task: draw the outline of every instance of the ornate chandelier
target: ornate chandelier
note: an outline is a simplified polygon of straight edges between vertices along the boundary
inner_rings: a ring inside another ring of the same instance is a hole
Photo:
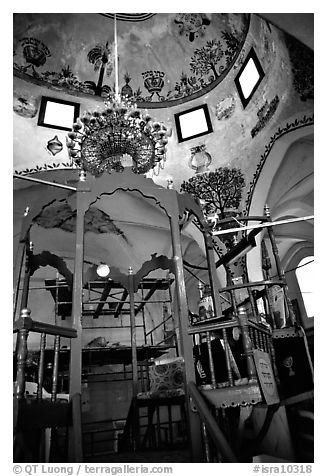
[[[122,172],[124,168],[122,162],[123,154],[131,157],[133,164],[131,170],[135,173],[143,174],[156,167],[158,169],[162,168],[166,159],[167,129],[163,124],[152,120],[148,113],[142,114],[135,104],[130,101],[128,97],[121,96],[118,91],[118,63],[116,17],[115,13],[115,95],[109,96],[104,102],[104,109],[91,112],[85,112],[73,125],[72,131],[68,133],[67,144],[70,157],[77,166],[95,175],[99,175],[106,171],[113,171]]]
[[[122,172],[124,168],[121,161],[123,155],[128,154],[133,160],[132,172],[137,173],[146,173],[157,165],[162,166],[166,159],[167,129],[164,125],[158,122],[153,122],[148,114],[143,115],[131,102],[123,98],[111,102],[105,101],[105,108],[101,111],[87,112],[73,124],[73,130],[68,133],[67,145],[70,156],[77,165],[95,175],[101,174],[105,171],[113,171]]]

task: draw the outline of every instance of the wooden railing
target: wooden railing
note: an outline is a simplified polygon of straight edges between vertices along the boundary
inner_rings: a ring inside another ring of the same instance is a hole
[[[236,463],[238,461],[229,444],[210,411],[205,401],[194,382],[189,382],[188,384],[189,394],[201,421],[202,434],[203,440],[205,459],[206,462],[225,462]]]
[[[23,308],[20,314],[20,318],[14,322],[14,333],[17,333],[16,358],[16,377],[14,387],[14,438],[15,448],[14,457],[16,462],[43,462],[57,456],[51,452],[51,447],[41,452],[37,445],[46,446],[44,439],[52,446],[57,444],[57,427],[64,427],[69,428],[69,450],[66,456],[68,461],[82,462],[81,413],[81,394],[67,395],[58,394],[58,384],[60,341],[62,337],[74,339],[77,334],[75,329],[34,321],[30,318],[31,310]],[[28,337],[30,332],[40,334],[40,348],[37,375],[37,389],[35,394],[26,396],[25,392],[26,386],[26,371],[28,351]],[[45,355],[47,335],[54,336],[54,346],[51,385],[51,392],[44,391]],[[38,432],[38,437],[33,436],[33,445],[28,435],[33,429]],[[46,427],[50,429],[51,437],[45,431]],[[68,441],[64,446],[68,447]]]
[[[236,317],[228,320],[210,319],[205,319],[189,327],[188,334],[193,335],[202,356],[197,357],[205,375],[202,388],[208,393],[208,397],[212,398],[218,408],[248,404],[254,404],[262,401],[262,396],[259,385],[257,371],[254,358],[254,350],[262,351],[269,355],[276,382],[278,381],[274,349],[272,341],[272,332],[270,327],[264,324],[248,318],[245,306],[238,306]],[[203,368],[203,358],[206,358],[206,371]],[[217,388],[221,391],[211,392]],[[206,357],[202,355],[205,350]]]
[[[49,335],[55,336],[54,345],[54,354],[52,380],[51,397],[51,401],[56,401],[58,377],[58,363],[60,347],[60,341],[61,337],[71,338],[75,338],[77,334],[75,329],[53,325],[37,321],[33,321],[30,316],[31,311],[26,308],[21,311],[20,318],[14,324],[13,331],[18,334],[17,339],[17,354],[16,352],[17,365],[16,384],[14,393],[14,397],[19,400],[24,399],[25,387],[25,371],[28,348],[27,344],[29,332],[40,333],[40,354],[38,370],[38,382],[37,399],[42,398],[42,393],[44,374],[44,360],[46,344],[46,336]]]

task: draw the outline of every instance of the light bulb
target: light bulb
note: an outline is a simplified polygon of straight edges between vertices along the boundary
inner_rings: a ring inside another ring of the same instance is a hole
[[[99,277],[107,277],[110,273],[110,267],[106,264],[103,263],[99,264],[96,271]]]

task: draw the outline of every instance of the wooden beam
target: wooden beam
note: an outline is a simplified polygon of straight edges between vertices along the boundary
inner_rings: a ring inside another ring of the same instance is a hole
[[[184,383],[186,394],[186,410],[188,417],[187,425],[188,429],[189,440],[191,444],[192,456],[193,462],[201,462],[203,454],[200,422],[197,415],[192,411],[190,401],[188,390],[188,382],[195,381],[195,373],[193,353],[193,344],[192,337],[188,335],[188,329],[189,325],[188,316],[188,308],[183,267],[183,257],[179,225],[179,220],[177,196],[173,197],[176,207],[170,217],[170,224],[173,254],[176,288],[177,318],[179,334],[178,345],[180,354],[184,359],[185,370],[184,377]]]
[[[100,301],[104,301],[99,303],[93,315],[94,320],[95,319],[98,318],[108,297],[111,290],[111,281],[107,281],[105,285],[101,296]]]
[[[118,318],[122,310],[124,302],[125,302],[128,295],[128,291],[125,289],[124,288],[123,294],[121,298],[121,300],[118,305],[116,309],[114,314],[114,318]]]
[[[71,340],[70,365],[69,390],[70,395],[81,392],[82,355],[81,357],[82,341],[82,314],[83,292],[83,275],[84,253],[84,218],[88,205],[87,195],[82,177],[78,184],[76,196],[76,227],[74,275],[73,285],[72,308],[72,317],[71,315],[72,326],[77,332],[77,337]]]
[[[40,184],[52,186],[59,188],[66,189],[74,191],[77,191],[76,187],[69,186],[67,185],[54,182],[47,181],[28,176],[19,175],[14,173],[13,176],[15,178],[30,181],[37,183],[42,183]]]
[[[155,292],[157,288],[156,283],[154,283],[152,287],[144,298],[144,302],[143,302],[139,305],[135,311],[135,316],[143,309],[146,303],[145,301],[148,301],[154,293]]]

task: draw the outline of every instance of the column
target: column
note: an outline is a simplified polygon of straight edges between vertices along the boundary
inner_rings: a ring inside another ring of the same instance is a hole
[[[170,223],[173,251],[173,257],[175,270],[176,288],[176,294],[178,310],[177,314],[179,331],[180,347],[181,352],[184,359],[185,371],[186,408],[188,416],[188,422],[189,440],[191,444],[193,459],[194,462],[202,462],[202,452],[201,429],[199,418],[191,409],[188,388],[188,382],[196,382],[194,365],[192,337],[188,335],[188,327],[189,323],[188,316],[188,309],[183,268],[182,252],[179,225],[179,219],[177,203],[177,196],[176,198],[176,204],[174,212],[170,218]],[[174,190],[170,193],[176,193]]]

